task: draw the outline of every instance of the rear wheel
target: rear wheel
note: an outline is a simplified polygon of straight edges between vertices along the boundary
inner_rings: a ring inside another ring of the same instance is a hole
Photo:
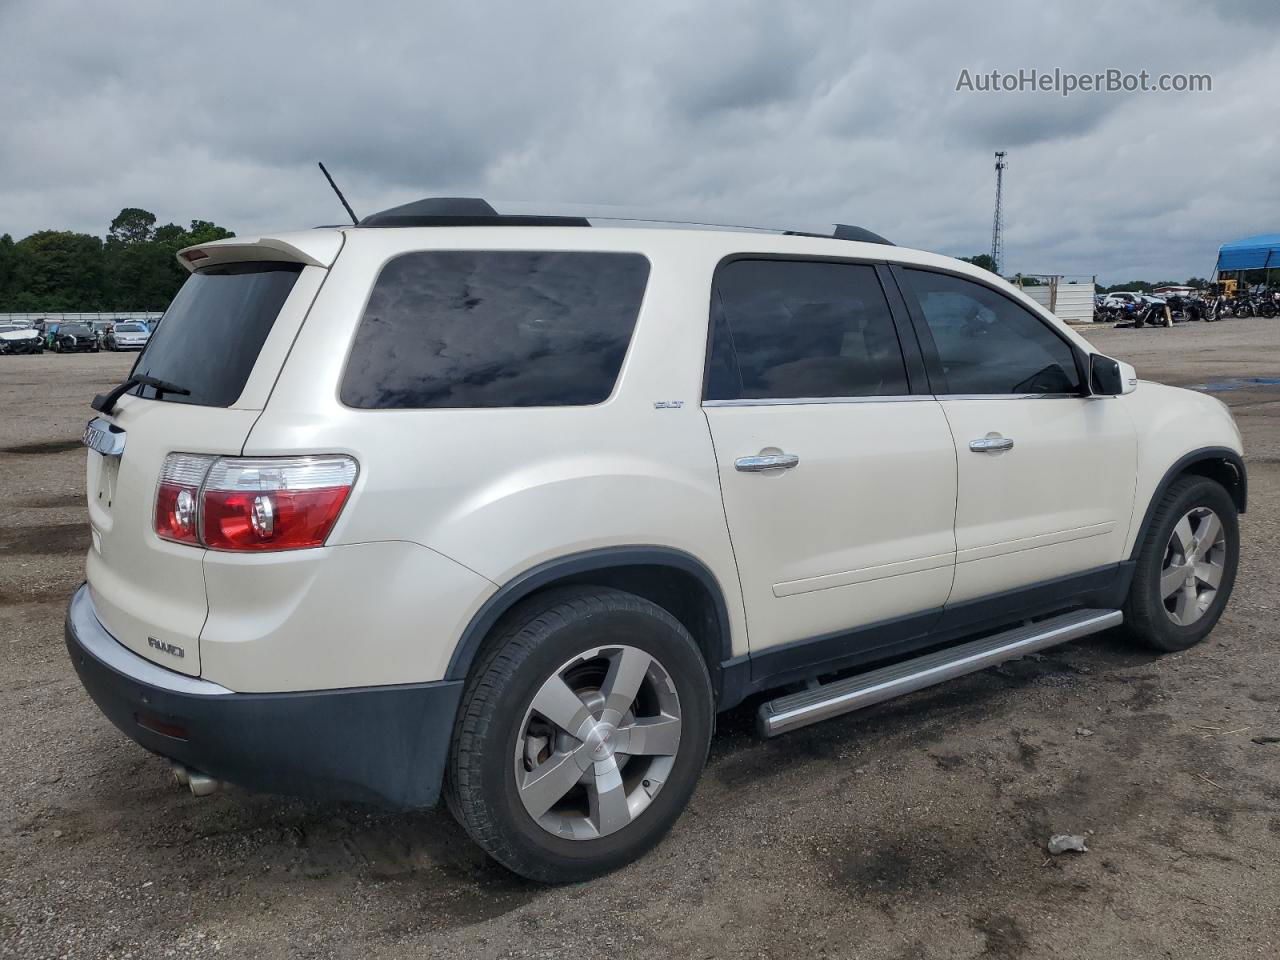
[[[1231,594],[1238,564],[1239,548],[1238,516],[1234,501],[1221,485],[1206,478],[1188,475],[1176,481],[1164,495],[1139,549],[1133,581],[1124,609],[1126,630],[1138,640],[1161,651],[1183,650],[1202,640],[1215,626]]]
[[[642,598],[611,588],[581,587],[554,591],[531,600],[506,619],[468,683],[451,749],[445,796],[453,813],[480,847],[514,872],[539,881],[556,883],[582,880],[613,870],[643,855],[665,835],[686,805],[705,761],[713,725],[714,701],[706,663],[687,630],[664,609]]]

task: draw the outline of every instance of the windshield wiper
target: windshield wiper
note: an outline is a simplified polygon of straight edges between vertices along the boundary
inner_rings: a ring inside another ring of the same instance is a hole
[[[178,395],[189,396],[192,391],[169,382],[143,374],[136,374],[129,377],[106,394],[97,394],[91,404],[92,408],[104,414],[110,414],[121,396],[130,389],[137,385],[149,386],[155,389],[157,399],[161,394],[168,393]]]

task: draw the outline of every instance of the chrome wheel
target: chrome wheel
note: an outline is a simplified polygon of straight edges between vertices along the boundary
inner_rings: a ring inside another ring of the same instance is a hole
[[[542,684],[525,713],[515,745],[514,766],[517,789],[525,810],[545,831],[565,839],[584,840],[607,836],[625,827],[642,814],[662,788],[674,764],[681,733],[681,709],[674,682],[662,664],[646,652],[632,646],[614,645],[588,650],[563,665]]]
[[[1160,590],[1166,612],[1172,621],[1179,626],[1187,626],[1199,621],[1215,600],[1223,574],[1226,555],[1226,537],[1222,523],[1214,511],[1205,507],[1196,507],[1185,514],[1174,528],[1167,546],[1160,579]]]

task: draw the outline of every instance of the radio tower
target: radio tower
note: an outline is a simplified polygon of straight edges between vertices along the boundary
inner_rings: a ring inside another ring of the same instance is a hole
[[[996,186],[991,251],[991,258],[993,262],[993,270],[998,276],[1001,272],[1002,250],[1002,187],[1003,171],[1007,167],[1005,151],[995,151]]]

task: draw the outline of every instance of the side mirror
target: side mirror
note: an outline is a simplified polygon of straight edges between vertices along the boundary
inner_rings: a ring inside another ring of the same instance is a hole
[[[1089,354],[1090,394],[1096,396],[1115,396],[1133,393],[1137,388],[1138,379],[1135,369],[1131,365],[1100,354]]]

